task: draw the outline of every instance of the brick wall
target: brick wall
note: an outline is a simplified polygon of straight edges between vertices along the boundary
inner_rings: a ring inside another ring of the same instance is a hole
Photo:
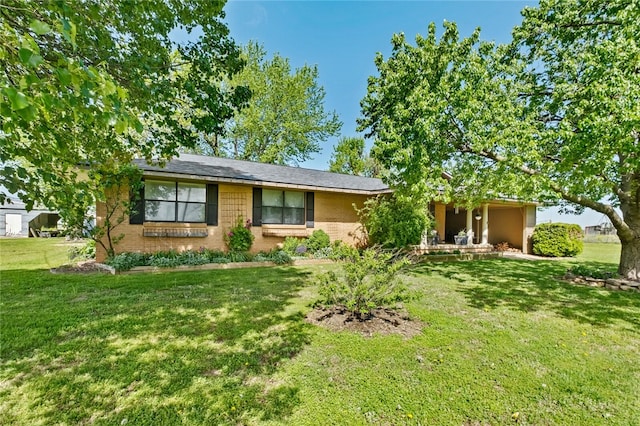
[[[252,217],[253,199],[252,186],[219,184],[218,213],[218,226],[209,226],[202,224],[147,222],[143,225],[130,225],[127,219],[115,229],[114,235],[124,234],[124,238],[115,246],[116,253],[127,252],[151,252],[174,249],[180,251],[203,248],[226,250],[223,238],[224,233],[233,225],[240,215],[244,220]],[[255,240],[251,250],[254,252],[271,250],[287,236],[309,236],[315,229],[322,229],[330,236],[331,241],[340,240],[350,244],[356,243],[359,226],[358,217],[353,207],[354,203],[360,208],[368,197],[363,195],[322,192],[315,192],[314,228],[307,228],[303,225],[267,225],[252,228]],[[104,222],[105,205],[98,204],[96,211],[98,225]],[[107,254],[98,244],[96,257],[98,261],[103,261]],[[174,236],[187,234],[207,236],[190,237]],[[150,234],[158,236],[144,236]]]

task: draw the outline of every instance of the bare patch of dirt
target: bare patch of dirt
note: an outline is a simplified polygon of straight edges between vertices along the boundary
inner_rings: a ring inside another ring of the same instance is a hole
[[[427,324],[417,320],[412,320],[405,312],[398,312],[387,309],[377,309],[372,311],[370,316],[365,319],[361,319],[356,317],[346,310],[338,307],[331,308],[316,308],[307,315],[306,321],[333,331],[350,331],[359,333],[366,337],[370,337],[376,334],[385,335],[398,334],[408,339],[420,334],[422,330]]]
[[[75,264],[71,264],[63,265],[57,268],[52,268],[50,271],[55,274],[72,274],[76,273],[79,274],[102,273],[113,273],[111,268],[109,266],[99,263],[94,260],[89,260],[85,261],[82,261]]]

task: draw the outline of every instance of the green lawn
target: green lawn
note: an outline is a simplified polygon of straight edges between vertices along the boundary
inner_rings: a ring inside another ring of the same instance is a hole
[[[612,243],[585,243],[583,252],[576,258],[580,261],[608,263],[612,264],[615,270],[620,258],[621,245]]]
[[[421,297],[407,306],[412,316],[428,323],[422,334],[407,340],[397,336],[364,337],[348,332],[334,333],[304,322],[303,317],[316,293],[309,277],[322,267],[306,268],[285,267],[130,275],[52,275],[47,269],[65,261],[65,247],[57,240],[0,240],[1,294],[0,424],[159,424],[426,425],[514,425],[513,413],[518,413],[518,424],[554,425],[640,425],[640,294],[572,286],[556,280],[572,262],[497,260],[419,265],[408,278]],[[581,262],[596,262],[614,269],[616,244],[587,248]]]

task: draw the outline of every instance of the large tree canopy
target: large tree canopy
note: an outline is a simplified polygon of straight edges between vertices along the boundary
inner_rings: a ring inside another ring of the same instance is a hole
[[[167,159],[181,146],[193,146],[203,133],[219,133],[237,105],[247,99],[247,92],[223,86],[218,83],[243,68],[239,50],[228,35],[228,29],[220,20],[224,1],[190,0],[150,2],[121,0],[74,0],[42,1],[16,0],[0,3],[0,112],[2,119],[0,146],[1,184],[19,195],[30,207],[35,200],[55,209],[72,206],[71,198],[87,206],[96,195],[85,173],[78,173],[78,166],[108,170],[111,165],[128,164],[133,156]],[[202,34],[196,42],[177,44],[172,41],[172,31],[180,30],[190,32],[196,28]],[[5,194],[0,192],[0,202],[5,202]]]
[[[360,128],[375,138],[374,156],[388,169],[390,183],[421,193],[435,196],[434,188],[446,187],[445,197],[455,194],[475,202],[499,196],[514,196],[522,199],[561,200],[580,209],[586,207],[605,214],[616,228],[623,246],[619,272],[632,279],[640,278],[640,101],[640,8],[636,0],[616,0],[605,2],[594,0],[542,0],[538,8],[525,8],[522,24],[514,29],[512,44],[500,46],[480,41],[479,29],[469,38],[460,40],[455,24],[447,23],[439,41],[433,23],[426,37],[417,36],[415,45],[408,44],[403,35],[394,35],[392,55],[386,60],[379,54],[376,59],[379,75],[370,78],[367,96],[363,100]],[[453,175],[452,181],[443,181],[440,173],[445,170]]]
[[[318,67],[305,65],[292,71],[289,60],[275,53],[272,59],[266,59],[266,53],[263,47],[251,41],[243,50],[247,64],[245,68],[230,80],[231,87],[248,87],[251,92],[251,100],[246,108],[237,111],[229,125],[223,140],[213,150],[214,155],[226,155],[234,158],[280,164],[296,164],[311,158],[312,154],[320,152],[320,143],[338,134],[342,124],[335,112],[327,112],[324,108],[325,91],[318,83]]]
[[[348,174],[359,176],[376,177],[380,174],[380,169],[377,163],[365,150],[365,140],[361,137],[341,137],[334,149],[332,156],[329,162],[329,172]]]

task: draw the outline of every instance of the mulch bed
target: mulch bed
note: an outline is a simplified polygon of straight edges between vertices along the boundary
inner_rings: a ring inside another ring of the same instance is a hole
[[[321,308],[316,308],[307,315],[306,321],[333,331],[349,331],[359,333],[367,337],[371,337],[376,334],[385,335],[398,334],[408,339],[420,334],[422,330],[427,324],[420,321],[411,319],[406,313],[398,312],[387,309],[377,309],[372,311],[370,316],[363,320],[354,316],[343,308],[334,307],[329,309]]]
[[[63,265],[57,268],[52,268],[50,271],[55,274],[92,274],[96,273],[111,274],[113,273],[113,269],[105,264],[98,263],[94,260],[89,260],[71,264]]]

